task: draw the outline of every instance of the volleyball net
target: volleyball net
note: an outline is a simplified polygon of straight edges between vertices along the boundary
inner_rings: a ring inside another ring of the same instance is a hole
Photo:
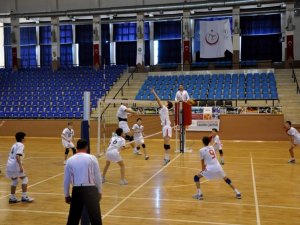
[[[133,135],[132,126],[137,123],[137,119],[140,118],[144,127],[144,138],[146,143],[148,139],[163,139],[161,122],[159,116],[159,107],[156,101],[124,100],[126,99],[99,99],[98,102],[97,112],[98,126],[97,149],[97,155],[100,156],[104,154],[109,144],[110,139],[114,135],[115,131],[118,127],[119,122],[117,116],[117,111],[122,104],[131,109],[137,112],[137,114],[128,114],[128,125],[131,130],[131,135]],[[175,114],[175,107],[170,110],[170,118],[172,130],[172,142],[176,144],[171,148],[178,151],[179,151],[180,145],[180,138],[182,135],[182,130],[179,126],[175,124],[176,115]],[[127,144],[134,144],[134,140],[130,142],[127,142]],[[178,124],[177,120],[176,124]]]

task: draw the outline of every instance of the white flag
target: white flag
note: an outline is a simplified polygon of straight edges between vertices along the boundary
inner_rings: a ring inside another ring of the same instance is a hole
[[[137,53],[136,64],[140,64],[143,65],[144,61],[144,46],[143,39],[138,39],[137,42]]]
[[[200,57],[203,58],[220,58],[225,56],[225,51],[227,50],[231,52],[233,52],[233,47],[231,34],[230,23],[229,19],[224,19],[226,20],[206,21],[200,21]]]

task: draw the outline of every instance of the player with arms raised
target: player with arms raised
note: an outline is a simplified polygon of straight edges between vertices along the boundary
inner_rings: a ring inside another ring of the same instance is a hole
[[[291,144],[291,148],[290,146],[289,151],[291,158],[288,162],[293,164],[297,161],[295,161],[294,148],[298,145],[300,145],[300,134],[293,126],[292,128],[292,123],[290,121],[286,121],[285,125],[286,131],[289,137]]]
[[[240,199],[241,198],[241,194],[233,185],[231,181],[226,175],[222,167],[217,159],[215,151],[213,147],[209,146],[210,140],[210,138],[205,136],[202,140],[204,147],[200,149],[200,155],[202,167],[202,171],[198,174],[194,176],[194,180],[197,188],[197,192],[198,193],[193,196],[194,199],[203,200],[203,196],[200,187],[200,178],[204,177],[209,180],[214,179],[223,179],[234,191],[236,195],[236,198]]]
[[[172,109],[173,105],[172,102],[168,101],[167,101],[165,105],[163,105],[160,99],[154,89],[153,87],[151,90],[151,91],[155,97],[156,100],[160,108],[159,110],[159,114],[161,122],[162,128],[162,132],[164,141],[164,145],[165,153],[163,165],[167,165],[170,161],[170,153],[169,155],[170,149],[170,139],[172,136],[172,131],[171,124],[169,116],[169,110]]]

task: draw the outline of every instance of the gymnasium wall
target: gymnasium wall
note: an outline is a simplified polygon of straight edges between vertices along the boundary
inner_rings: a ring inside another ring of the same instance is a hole
[[[251,140],[274,141],[284,141],[288,139],[283,129],[284,120],[283,115],[222,115],[220,125],[220,134],[224,140]],[[59,138],[63,129],[66,128],[67,120],[8,120],[0,130],[0,136],[13,136],[18,131],[25,131],[28,137],[55,137]],[[138,117],[142,117],[145,128],[145,136],[150,135],[161,131],[160,121],[158,116],[148,115],[141,115],[137,116],[133,115],[129,118],[130,127],[133,125]],[[211,132],[187,132],[187,139],[199,139],[203,136],[208,134]],[[90,126],[90,135],[93,139],[97,137],[97,121],[91,121]],[[74,120],[75,137],[80,137],[80,120]],[[107,125],[107,137],[110,137],[112,131],[116,129],[118,125],[114,124],[115,125]],[[161,138],[161,134],[156,135],[152,138]],[[171,120],[173,121],[175,117],[171,116]],[[172,136],[175,138],[175,131]]]

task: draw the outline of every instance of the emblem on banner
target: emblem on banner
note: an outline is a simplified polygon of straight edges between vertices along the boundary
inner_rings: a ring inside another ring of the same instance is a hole
[[[219,39],[219,34],[212,29],[209,33],[206,34],[205,39],[207,44],[210,45],[216,45],[218,43]]]

